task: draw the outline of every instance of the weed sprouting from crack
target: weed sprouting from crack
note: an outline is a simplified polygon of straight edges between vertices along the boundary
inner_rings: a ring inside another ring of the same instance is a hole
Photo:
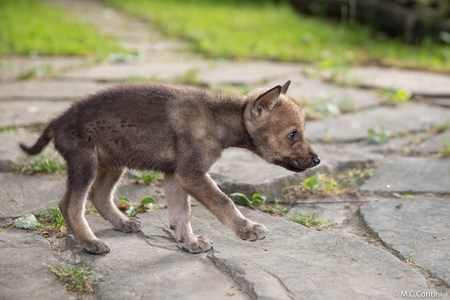
[[[380,89],[376,91],[380,98],[380,102],[385,105],[392,106],[396,106],[401,103],[405,103],[411,101],[412,96],[412,92],[408,90],[403,89],[399,89],[395,90],[390,89],[382,90],[384,89]]]
[[[142,172],[138,172],[138,177],[135,179],[130,180],[130,182],[138,184],[155,185],[161,185],[162,183],[162,179],[163,177],[161,173],[159,173],[151,171],[144,171]]]
[[[90,267],[81,264],[75,267],[67,269],[57,266],[52,265],[48,265],[49,270],[57,275],[60,281],[66,282],[66,288],[67,290],[81,295],[85,294],[89,294],[93,292],[93,289],[91,285],[91,281],[90,276],[91,272],[89,272]]]
[[[317,173],[313,176],[306,179],[298,185],[295,185],[286,187],[281,191],[289,191],[283,198],[287,199],[291,197],[298,198],[303,198],[313,194],[328,197],[337,196],[343,194],[355,192],[363,182],[372,176],[373,172],[373,168],[368,164],[363,165],[359,164],[355,168],[343,171],[335,175]]]
[[[313,228],[319,230],[323,230],[325,226],[326,223],[332,223],[329,221],[323,221],[322,218],[323,211],[314,213],[311,214],[307,208],[305,206],[306,214],[299,213],[295,218],[287,217],[288,220],[305,226],[309,228]]]
[[[413,260],[413,256],[414,256],[418,249],[415,241],[413,241],[411,246],[411,250],[409,255],[405,258],[407,264],[410,265],[415,265],[415,262]]]
[[[438,153],[439,157],[443,157],[446,158],[450,157],[450,143],[446,137],[445,137],[443,141],[443,143],[444,145],[442,150]]]
[[[44,154],[37,157],[27,159],[19,158],[22,163],[21,166],[16,167],[20,174],[30,175],[41,174],[58,175],[62,174],[66,167],[65,163],[60,160],[59,158],[54,156],[54,154]]]

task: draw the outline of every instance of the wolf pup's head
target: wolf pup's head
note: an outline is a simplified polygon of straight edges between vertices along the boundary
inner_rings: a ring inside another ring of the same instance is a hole
[[[320,163],[320,159],[304,136],[305,126],[305,113],[294,100],[285,95],[290,84],[290,80],[282,86],[277,86],[267,91],[263,92],[254,91],[248,95],[251,98],[246,108],[244,115],[245,126],[250,135],[253,139],[257,154],[270,163],[278,165],[295,172],[301,172],[318,165]]]

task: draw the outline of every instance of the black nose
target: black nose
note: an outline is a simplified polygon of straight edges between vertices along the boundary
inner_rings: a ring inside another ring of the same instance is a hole
[[[312,162],[313,160],[314,166],[316,166],[320,164],[320,158],[318,156],[314,156],[316,157],[313,157]]]

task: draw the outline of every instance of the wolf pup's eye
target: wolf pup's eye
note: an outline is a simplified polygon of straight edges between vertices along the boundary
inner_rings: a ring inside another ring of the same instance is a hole
[[[298,136],[297,131],[296,130],[292,131],[290,134],[289,132],[289,137],[292,141],[296,141]]]

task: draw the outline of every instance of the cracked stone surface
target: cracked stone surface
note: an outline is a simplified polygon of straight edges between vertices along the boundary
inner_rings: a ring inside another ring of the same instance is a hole
[[[450,119],[450,109],[432,106],[424,104],[412,103],[395,107],[379,107],[369,110],[360,111],[352,114],[344,114],[336,118],[329,118],[321,120],[309,121],[306,126],[305,135],[309,137],[308,139],[314,142],[324,140],[331,142],[349,142],[367,139],[367,129],[384,127],[389,131],[394,133],[424,131],[434,125],[445,122]]]
[[[93,256],[87,257],[80,253],[75,243],[68,242],[60,247],[62,257],[83,261],[93,266],[94,275],[99,278],[95,295],[100,299],[133,299],[144,296],[161,299],[185,298],[190,299],[194,295],[204,300],[214,294],[214,299],[224,299],[229,291],[244,299],[248,297],[255,299],[298,299],[307,294],[309,299],[351,299],[364,297],[370,299],[391,299],[393,292],[405,289],[425,290],[426,286],[424,277],[385,251],[369,245],[355,238],[327,232],[318,232],[279,218],[271,217],[246,209],[241,209],[246,216],[255,221],[264,223],[270,230],[269,236],[264,240],[253,243],[241,241],[226,227],[219,223],[210,213],[200,206],[195,206],[193,210],[193,220],[194,232],[208,236],[214,242],[214,250],[206,254],[192,255],[180,252],[169,228],[167,210],[158,210],[139,215],[144,224],[141,234],[126,234],[112,230],[111,225],[99,217],[89,215],[88,220],[97,236],[109,243],[113,250],[107,256]],[[246,296],[239,291],[238,286],[245,290]],[[209,288],[202,289],[201,285]]]
[[[0,83],[0,127],[42,124],[63,111],[71,101],[110,86],[112,82],[120,82],[139,77],[167,82],[181,82],[188,72],[196,70],[199,83],[216,88],[226,85],[238,85],[243,89],[250,87],[272,87],[292,80],[288,93],[292,97],[312,104],[322,102],[342,103],[356,110],[338,117],[307,122],[305,135],[321,158],[321,164],[309,172],[298,174],[269,164],[249,152],[233,149],[225,151],[222,158],[211,170],[212,177],[224,192],[263,193],[269,200],[282,199],[281,188],[299,183],[316,172],[333,173],[375,162],[375,174],[354,194],[325,197],[314,195],[305,199],[298,199],[288,216],[305,213],[305,206],[312,213],[323,211],[322,219],[336,222],[336,228],[329,232],[316,231],[286,220],[239,207],[244,215],[267,226],[270,232],[266,239],[253,243],[241,241],[209,212],[193,200],[193,233],[207,236],[214,242],[214,250],[200,255],[190,255],[180,250],[168,223],[168,211],[163,209],[137,214],[145,224],[141,233],[129,234],[115,231],[110,223],[99,216],[91,215],[85,216],[96,235],[110,244],[112,251],[109,255],[95,256],[81,250],[70,234],[53,245],[35,233],[11,229],[0,233],[0,299],[75,299],[43,264],[91,265],[95,292],[82,299],[270,299],[394,299],[399,291],[434,291],[444,287],[430,284],[424,277],[435,277],[448,285],[443,299],[449,299],[450,291],[447,236],[449,209],[446,198],[450,190],[449,159],[417,157],[437,153],[449,132],[432,136],[430,127],[450,121],[450,110],[446,104],[450,92],[449,76],[424,72],[364,67],[349,71],[350,76],[358,75],[362,86],[377,88],[406,88],[421,96],[427,101],[391,107],[381,106],[375,90],[341,86],[306,77],[304,64],[264,61],[207,60],[196,54],[186,52],[188,42],[179,40],[165,40],[148,23],[124,14],[100,1],[45,0],[69,10],[76,16],[96,24],[101,32],[113,35],[128,49],[138,50],[143,59],[138,63],[115,64],[106,62],[84,69],[72,69],[72,63],[56,58],[53,65],[58,68],[58,80],[26,80]],[[58,201],[65,191],[65,177],[23,176],[12,173],[12,168],[18,164],[17,155],[23,155],[17,145],[19,140],[31,144],[38,136],[21,129],[13,133],[0,132],[0,217],[16,217],[30,213],[38,214]],[[130,184],[129,180],[133,175],[132,171],[125,176],[115,195],[116,204],[121,196],[136,204],[144,197],[155,196],[157,204],[165,204],[163,187]],[[382,127],[394,133],[418,133],[415,138],[407,134],[380,145],[369,145],[366,141],[367,129]],[[369,245],[358,232],[370,231],[394,252]],[[380,198],[380,192],[399,197],[398,193],[418,193],[415,200]],[[22,63],[32,68],[35,62],[23,57],[23,62],[9,65],[15,78]],[[413,267],[404,261],[410,255],[412,240],[416,242]],[[429,136],[428,140],[417,146],[413,142],[423,136]],[[28,283],[23,288],[17,289],[18,281]],[[429,193],[442,193],[440,197],[428,197]],[[6,72],[2,64],[0,76]]]
[[[450,190],[450,175],[449,171],[450,163],[450,159],[445,159],[406,157],[398,157],[396,158],[386,158],[376,170],[374,175],[361,186],[361,190],[366,191],[371,191],[415,193],[448,193]]]
[[[1,299],[7,299],[16,300],[29,298],[38,299],[67,299],[76,300],[76,296],[69,294],[66,290],[63,284],[59,283],[57,277],[50,271],[46,265],[57,265],[58,262],[52,251],[49,243],[43,238],[36,234],[13,228],[5,232],[0,232],[0,276],[2,279],[0,281]]]
[[[291,63],[278,63],[266,61],[250,61],[248,62],[229,62],[207,69],[200,70],[199,75],[200,81],[212,85],[217,85],[221,83],[225,83],[235,85],[249,85],[261,83],[270,80],[275,77],[280,76],[285,76],[290,73],[294,76],[302,72],[303,66]],[[275,84],[276,85],[283,85],[286,81]]]
[[[109,81],[114,82],[118,82],[132,78],[153,78],[156,80],[171,80],[182,76],[191,70],[205,68],[207,67],[207,63],[203,61],[175,61],[173,62],[148,62],[132,64],[106,64],[95,66],[87,70],[77,70],[64,74],[62,78],[73,80]]]
[[[44,100],[38,101],[21,99],[24,101],[0,101],[0,127],[17,126],[30,126],[43,124],[48,122],[70,107],[72,103],[71,101],[54,101]]]
[[[381,240],[388,247],[395,250],[401,256],[405,258],[410,256],[413,261],[429,272],[434,276],[443,280],[446,284],[450,284],[450,263],[448,259],[450,252],[450,239],[448,229],[450,225],[450,203],[448,198],[427,197],[427,198],[404,200],[406,199],[389,199],[386,201],[375,202],[364,204],[360,208],[364,221],[368,228],[374,232]],[[402,208],[396,208],[401,204]]]
[[[287,94],[298,101],[305,100],[313,103],[328,102],[344,105],[351,107],[356,110],[373,107],[379,105],[379,99],[376,93],[371,90],[362,89],[351,87],[345,87],[315,79],[302,75],[293,74],[292,76],[286,76],[263,84],[263,86],[271,87],[284,84],[288,80],[292,80]]]
[[[424,96],[441,97],[446,97],[450,96],[450,76],[443,74],[438,74],[429,72],[409,70],[405,70],[390,68],[368,67],[360,67],[352,70],[349,73],[357,79],[360,85],[372,88],[395,89],[401,88],[409,90],[416,94]]]
[[[11,81],[23,76],[37,68],[42,67],[49,67],[57,74],[64,71],[90,63],[92,63],[92,59],[84,57],[73,57],[64,56],[60,57],[54,56],[22,57],[23,56],[2,56],[0,59],[0,81]]]
[[[39,137],[39,133],[28,133],[18,132],[4,133],[0,132],[0,139],[2,142],[0,145],[0,172],[11,172],[15,171],[15,168],[22,164],[21,160],[26,154],[19,149],[19,143],[23,143],[27,145],[30,145],[36,142]],[[48,146],[43,153],[48,154],[54,154],[52,147]]]
[[[29,100],[35,100],[39,99],[46,100],[52,99],[53,100],[73,100],[106,88],[112,86],[109,84],[90,82],[78,82],[56,81],[20,81],[18,82],[4,83],[0,85],[0,99],[5,100],[23,100],[23,98],[29,98]],[[86,72],[84,71],[73,71],[76,72]]]
[[[438,134],[430,139],[420,144],[413,148],[414,151],[420,153],[426,153],[433,154],[438,153],[442,150],[444,149],[445,144],[445,140],[446,138],[449,143],[450,141],[450,132],[449,130],[445,131],[445,132]]]
[[[37,215],[41,214],[45,209],[58,204],[65,192],[66,182],[65,178],[58,178],[46,176],[28,176],[9,173],[0,173],[0,188],[4,193],[0,193],[0,197],[1,211],[8,217],[17,217],[31,213]],[[130,184],[125,182],[117,188],[115,202],[119,203],[119,197],[127,197],[133,204],[137,204],[142,198],[150,196],[155,196],[156,200],[160,200],[163,193],[161,188],[143,185]]]

